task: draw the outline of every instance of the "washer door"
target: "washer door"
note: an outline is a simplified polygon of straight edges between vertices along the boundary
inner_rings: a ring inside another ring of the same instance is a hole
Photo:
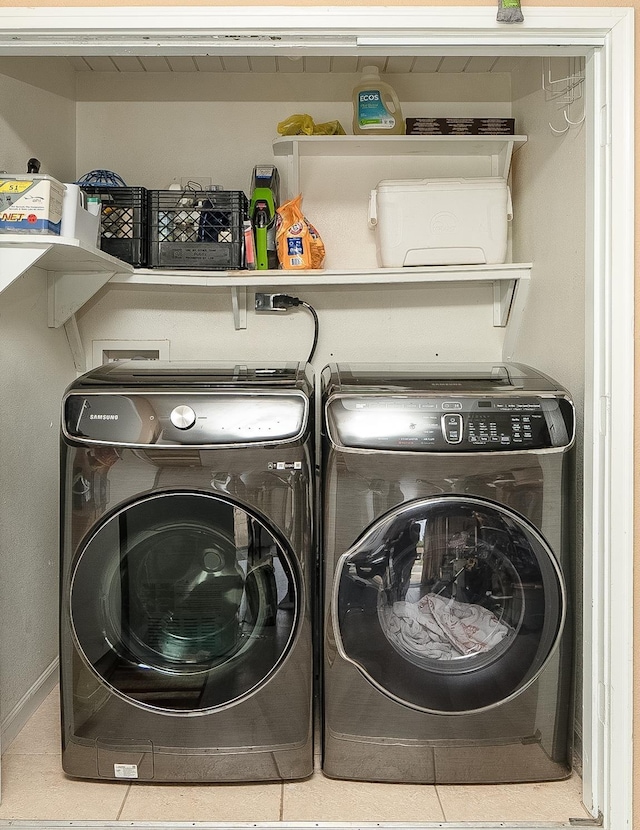
[[[425,712],[456,714],[487,709],[500,704],[524,690],[541,672],[559,640],[566,614],[566,592],[563,577],[553,552],[538,531],[522,516],[492,501],[470,497],[442,496],[407,503],[383,516],[339,559],[333,591],[332,618],[338,649],[342,657],[352,662],[373,685],[397,701]]]
[[[95,531],[77,558],[70,585],[70,619],[77,646],[95,673],[112,691],[136,704],[173,713],[195,713],[236,702],[262,686],[278,668],[292,644],[300,615],[300,585],[292,554],[257,516],[218,496],[184,492],[155,495],[134,503],[112,515]]]

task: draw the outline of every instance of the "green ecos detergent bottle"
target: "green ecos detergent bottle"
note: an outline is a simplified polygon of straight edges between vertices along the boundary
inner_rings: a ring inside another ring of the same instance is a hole
[[[353,127],[353,134],[358,135],[372,134],[405,135],[405,126],[400,104],[397,95],[391,86],[380,79],[378,66],[365,66],[360,80],[353,90],[353,104],[354,108]]]

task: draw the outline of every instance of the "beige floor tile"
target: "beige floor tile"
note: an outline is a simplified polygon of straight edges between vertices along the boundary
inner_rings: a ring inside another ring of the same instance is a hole
[[[284,784],[283,821],[392,821],[431,822],[442,821],[444,817],[440,807],[435,787],[426,785],[406,785],[340,781],[327,778],[321,773],[315,773],[312,778],[302,782]]]
[[[67,778],[63,773],[59,759],[51,755],[7,754],[2,757],[2,802],[0,806],[0,819],[48,820],[115,820],[125,797],[128,785],[109,782],[78,781]]]
[[[8,748],[5,754],[47,754],[59,756],[61,751],[59,690],[57,685],[40,706]]]
[[[3,756],[3,799],[0,808],[0,819],[17,819],[157,821],[354,821],[396,821],[419,822],[458,821],[566,821],[570,818],[589,816],[582,805],[580,780],[576,775],[566,781],[535,784],[455,786],[404,785],[338,781],[326,777],[319,772],[306,781],[284,784],[226,785],[133,785],[111,782],[75,781],[64,776],[60,763],[59,695],[57,687],[46,699]]]
[[[148,785],[142,784],[132,785],[120,817],[121,821],[190,821],[229,822],[279,821],[280,815],[282,784],[233,785]]]
[[[463,785],[438,785],[437,789],[447,821],[566,821],[571,817],[587,818],[588,814],[581,802],[581,783],[577,775],[564,781],[526,784],[461,786]]]

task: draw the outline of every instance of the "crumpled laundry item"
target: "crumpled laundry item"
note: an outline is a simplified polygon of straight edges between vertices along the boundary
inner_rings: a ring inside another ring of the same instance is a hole
[[[399,601],[394,603],[387,617],[387,633],[400,648],[415,655],[433,659],[450,660],[462,655],[464,656],[486,652],[495,647],[509,632],[509,627],[503,623],[489,610],[477,604],[465,603],[429,592],[416,603]]]

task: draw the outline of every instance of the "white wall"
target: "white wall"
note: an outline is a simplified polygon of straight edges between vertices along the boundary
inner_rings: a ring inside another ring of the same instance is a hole
[[[542,59],[536,58],[521,64],[513,76],[514,114],[523,132],[529,135],[529,141],[515,154],[512,168],[515,215],[513,226],[513,259],[533,262],[532,285],[517,355],[539,367],[566,384],[578,401],[582,399],[584,384],[584,359],[585,337],[584,328],[585,238],[586,211],[585,200],[585,127],[572,128],[562,136],[554,135],[548,123],[563,129],[562,105],[549,99],[541,88]],[[579,100],[571,110],[570,117],[577,120],[582,106]],[[561,76],[556,65],[554,72]]]
[[[520,65],[513,76],[514,114],[530,139],[517,153],[513,165],[513,187],[517,220],[514,224],[513,244],[514,256],[533,262],[531,291],[516,353],[517,360],[539,367],[563,383],[570,392],[576,404],[577,421],[575,515],[576,550],[573,613],[576,621],[578,654],[581,647],[582,583],[582,454],[585,339],[585,232],[586,220],[585,197],[585,127],[573,127],[561,136],[555,135],[548,124],[562,130],[566,125],[562,112],[566,104],[558,98],[552,98],[541,89],[542,59],[532,59]],[[576,738],[580,739],[582,718],[581,713],[582,664],[580,658],[576,662]],[[566,61],[553,61],[552,78],[566,77],[569,68]],[[569,108],[568,117],[576,122],[580,119],[583,101],[578,100]]]
[[[116,169],[129,185],[162,190],[174,177],[206,175],[227,189],[248,191],[253,165],[272,161],[272,140],[278,136],[276,124],[295,113],[308,113],[318,123],[338,119],[347,133],[351,133],[352,106],[351,91],[359,76],[348,73],[273,74],[196,72],[153,73],[82,72],[78,74],[78,139],[77,160],[78,176],[94,168]],[[403,102],[403,115],[508,115],[510,110],[510,88],[508,75],[500,74],[393,75],[393,83]]]
[[[0,399],[0,420],[3,426],[0,441],[0,503],[2,507],[0,519],[0,719],[4,731],[11,728],[9,721],[22,697],[36,684],[57,656],[58,550],[58,453],[60,400],[65,387],[76,376],[64,332],[47,328],[46,274],[38,269],[33,269],[0,294],[0,328],[2,332],[2,348],[0,352],[0,373],[2,392]]]
[[[0,57],[0,141],[0,169],[13,173],[26,173],[28,158],[35,157],[42,162],[41,173],[49,174],[62,181],[75,181],[75,74],[68,63],[53,59]]]
[[[503,331],[492,327],[491,287],[455,285],[400,289],[384,285],[374,290],[357,287],[294,289],[288,292],[312,304],[320,316],[320,335],[314,365],[320,368],[327,362],[335,360],[372,361],[413,361],[494,360],[500,352]],[[169,339],[171,360],[286,360],[307,358],[312,341],[313,325],[311,315],[303,308],[280,315],[261,315],[249,310],[247,330],[234,331],[229,289],[206,289],[189,292],[174,290],[150,291],[115,288],[105,289],[83,308],[77,319],[86,352],[91,354],[93,340],[116,339]],[[468,313],[469,304],[474,308],[473,317]],[[252,308],[252,294],[247,305]]]
[[[57,657],[58,511],[58,467],[59,403],[63,389],[75,375],[64,331],[47,329],[46,276],[38,269],[33,269],[0,294],[0,329],[2,333],[0,419],[3,425],[0,446],[0,718],[3,733],[12,732],[16,707]],[[0,59],[0,168],[16,173],[25,172],[28,158],[37,157],[42,163],[42,171],[61,179],[73,180],[75,172],[75,76],[66,62],[36,58]]]

